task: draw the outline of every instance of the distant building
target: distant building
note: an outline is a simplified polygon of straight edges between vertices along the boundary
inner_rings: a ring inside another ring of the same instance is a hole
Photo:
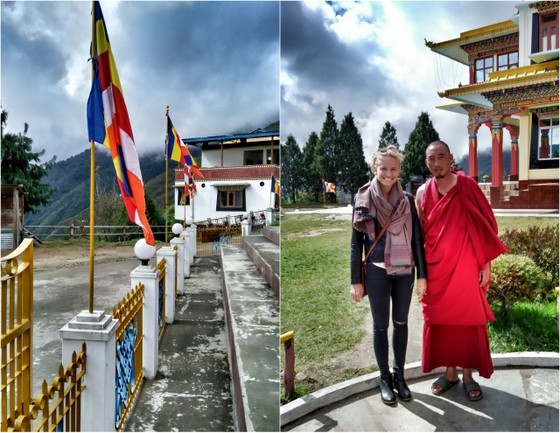
[[[438,108],[468,115],[467,131],[469,138],[469,152],[468,175],[478,180],[477,145],[477,134],[481,126],[487,126],[492,132],[492,163],[490,199],[493,208],[558,208],[559,186],[559,116],[558,106],[559,95],[559,3],[555,1],[527,1],[517,5],[517,14],[509,20],[461,33],[458,38],[438,43],[426,41],[426,46],[435,52],[469,67],[469,83],[438,93],[442,97],[449,98],[458,102],[437,107]],[[505,194],[503,160],[504,129],[509,132],[511,151],[511,169],[507,189],[516,191],[512,194]]]
[[[182,139],[190,147],[195,146],[201,150],[200,158],[194,156],[205,179],[195,179],[197,193],[194,199],[187,197],[185,209],[183,193],[184,187],[184,178],[182,169],[175,169],[175,219],[182,220],[190,217],[196,222],[253,212],[278,207],[279,197],[271,191],[272,176],[279,182],[280,176],[279,131],[256,130],[248,133]]]
[[[1,237],[1,250],[13,250],[20,244],[23,239],[23,235],[22,231],[24,226],[24,194],[23,185],[1,185]]]

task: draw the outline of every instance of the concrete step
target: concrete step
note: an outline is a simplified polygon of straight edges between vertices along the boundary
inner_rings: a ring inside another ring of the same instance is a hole
[[[241,244],[244,251],[251,259],[257,268],[265,278],[267,282],[274,291],[277,298],[279,298],[280,284],[279,272],[280,266],[280,250],[278,244],[273,242],[266,234],[271,234],[263,232],[263,234],[257,235],[243,236],[241,240]]]
[[[277,245],[280,245],[280,227],[278,226],[268,226],[263,228],[262,233],[265,237]]]
[[[177,297],[175,322],[167,326],[159,343],[159,365],[156,377],[152,380],[145,379],[124,431],[234,431],[233,401],[231,391],[231,383],[221,281],[221,271],[218,257],[195,258],[190,277],[185,284],[185,295]]]
[[[223,289],[230,364],[233,387],[233,400],[235,416],[235,426],[237,431],[279,431],[279,397],[280,383],[278,371],[279,361],[279,302],[270,286],[240,245],[222,245],[220,255],[223,273]]]

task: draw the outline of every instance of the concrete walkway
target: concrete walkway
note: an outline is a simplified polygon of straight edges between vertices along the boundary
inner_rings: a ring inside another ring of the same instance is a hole
[[[441,396],[433,396],[430,391],[431,383],[441,374],[422,375],[419,363],[408,364],[406,373],[407,381],[414,397],[410,402],[399,402],[391,407],[384,405],[381,400],[378,387],[379,373],[370,374],[329,387],[281,407],[282,431],[387,431],[396,432],[473,431],[559,431],[559,391],[558,354],[531,354],[505,355],[494,357],[495,371],[491,379],[475,378],[480,384],[485,397],[477,402],[468,402],[460,383]],[[531,367],[522,365],[536,365]]]
[[[168,325],[160,342],[159,365],[158,372],[154,380],[145,379],[131,415],[125,427],[126,431],[233,431],[234,427],[232,398],[230,388],[230,379],[221,282],[221,271],[217,257],[196,258],[190,276],[185,285],[185,294],[177,298],[175,322]]]

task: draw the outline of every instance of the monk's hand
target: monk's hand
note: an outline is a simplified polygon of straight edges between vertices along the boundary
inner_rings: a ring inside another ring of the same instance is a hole
[[[484,266],[479,272],[479,283],[480,287],[484,287],[489,283],[490,279],[490,264],[489,262],[484,265]]]
[[[363,298],[364,294],[364,287],[362,283],[357,283],[359,284],[352,284],[350,290],[351,297],[353,301],[358,302]]]
[[[425,278],[418,278],[416,282],[416,289],[417,295],[421,298],[425,293],[427,289],[427,279]]]

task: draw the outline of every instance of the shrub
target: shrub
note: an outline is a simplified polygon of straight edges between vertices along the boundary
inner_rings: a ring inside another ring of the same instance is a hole
[[[546,297],[547,280],[542,271],[529,256],[511,254],[506,254],[497,258],[492,264],[492,278],[487,295],[490,303],[499,303],[504,310],[509,310],[514,303],[520,301],[533,301]]]
[[[552,225],[546,226],[532,226],[524,230],[507,230],[500,236],[502,240],[510,249],[509,254],[523,255],[532,258],[537,266],[542,269],[547,276],[547,285],[549,294],[553,295],[553,289],[558,286],[559,272],[559,234],[557,226]]]

